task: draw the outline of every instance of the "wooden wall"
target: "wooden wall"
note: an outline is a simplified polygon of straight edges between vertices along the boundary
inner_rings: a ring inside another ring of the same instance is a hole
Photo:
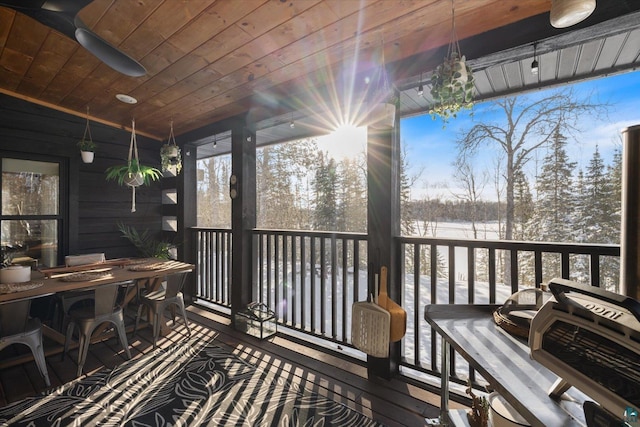
[[[82,137],[86,123],[85,119],[50,109],[15,98],[0,94],[0,152],[5,155],[13,153],[24,153],[62,159],[68,166],[68,175],[62,184],[67,194],[67,231],[65,246],[61,247],[60,262],[66,254],[78,254],[104,251],[108,258],[133,256],[137,255],[135,248],[118,232],[117,222],[135,226],[140,231],[147,229],[161,237],[161,182],[156,182],[148,187],[141,187],[136,190],[137,212],[131,213],[131,189],[120,186],[114,182],[105,180],[104,171],[110,166],[123,162],[127,159],[131,132],[90,121],[92,137],[97,146],[94,163],[83,164],[76,143]],[[141,163],[160,168],[159,150],[161,142],[137,135],[137,139]],[[122,125],[130,126],[130,122]]]

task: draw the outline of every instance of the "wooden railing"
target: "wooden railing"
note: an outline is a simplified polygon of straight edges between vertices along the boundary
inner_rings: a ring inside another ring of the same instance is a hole
[[[618,245],[604,245],[444,239],[401,237],[396,242],[404,261],[401,267],[401,304],[408,313],[407,333],[402,342],[401,368],[418,373],[439,374],[439,340],[432,339],[434,333],[423,318],[425,305],[433,303],[458,304],[502,303],[509,295],[523,288],[536,287],[554,277],[568,278],[617,291],[620,249]],[[366,234],[256,229],[254,235],[255,272],[253,300],[262,302],[274,310],[279,324],[291,329],[349,347],[352,303],[367,299],[368,262]],[[228,308],[230,304],[231,230],[195,228],[197,247],[197,298]],[[454,359],[453,379],[475,378],[474,373],[458,358]]]
[[[195,253],[196,275],[196,298],[223,307],[229,308],[231,303],[230,297],[231,281],[231,229],[201,228],[192,228],[196,249]]]

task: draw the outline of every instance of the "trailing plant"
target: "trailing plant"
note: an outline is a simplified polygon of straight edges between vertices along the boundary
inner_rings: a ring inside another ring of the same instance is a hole
[[[434,120],[440,116],[445,124],[451,117],[455,118],[458,112],[463,109],[471,109],[473,105],[474,87],[474,79],[472,70],[466,63],[466,58],[461,53],[455,28],[455,13],[452,0],[452,25],[451,40],[449,44],[447,53],[443,63],[438,66],[431,77],[431,94],[434,100],[434,105],[428,110]]]
[[[6,268],[11,265],[15,256],[19,253],[25,250],[25,247],[20,245],[17,246],[3,245],[0,248],[0,269]]]
[[[125,165],[115,165],[110,167],[105,171],[106,175],[106,180],[115,180],[121,185],[126,185],[132,188],[132,203],[131,212],[136,212],[135,198],[136,192],[135,190],[137,186],[145,185],[149,185],[151,181],[159,180],[162,176],[162,172],[156,168],[140,164],[139,160],[135,130],[135,120],[132,120],[132,127],[129,151],[127,162]]]
[[[181,149],[177,145],[175,141],[175,137],[173,131],[173,122],[172,120],[170,130],[170,134],[166,144],[162,145],[160,150],[161,162],[162,171],[166,171],[172,169],[170,168],[175,167],[175,173],[177,174],[181,173],[182,165]]]
[[[439,116],[445,121],[451,117],[455,118],[458,112],[463,109],[471,109],[473,105],[474,87],[472,70],[467,64],[464,56],[460,57],[458,52],[454,51],[446,58],[442,64],[437,67],[431,78],[432,87],[431,94],[435,103],[429,112],[434,119]]]
[[[137,159],[131,159],[124,165],[115,165],[110,167],[105,171],[106,175],[106,180],[113,180],[122,185],[131,185],[127,183],[137,175],[142,176],[142,184],[149,185],[153,181],[159,180],[162,176],[162,172],[156,168],[140,164]]]
[[[118,228],[124,238],[128,239],[133,244],[143,257],[150,258],[171,259],[171,249],[177,245],[172,242],[164,240],[158,240],[152,236],[150,230],[146,229],[140,233],[135,227],[126,225],[122,223],[118,223]]]
[[[88,140],[83,137],[84,138],[79,141],[78,140],[77,146],[81,151],[94,152],[96,148],[96,144],[90,139]]]
[[[178,174],[180,173],[182,166],[181,152],[180,148],[175,145],[171,144],[164,144],[161,148],[160,153],[161,159],[161,163],[162,171],[170,170],[171,166],[175,166],[176,172]]]

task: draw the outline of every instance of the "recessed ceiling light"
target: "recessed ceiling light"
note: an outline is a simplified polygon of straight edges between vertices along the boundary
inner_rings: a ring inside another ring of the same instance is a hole
[[[125,94],[117,94],[116,97],[118,100],[124,103],[131,104],[135,104],[137,103],[137,99]]]

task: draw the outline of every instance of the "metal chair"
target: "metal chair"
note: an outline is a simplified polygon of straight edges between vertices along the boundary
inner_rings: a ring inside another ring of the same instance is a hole
[[[69,344],[72,339],[75,326],[78,326],[79,334],[78,366],[77,375],[80,376],[85,362],[92,335],[96,328],[103,323],[110,323],[114,325],[121,344],[128,358],[132,358],[130,352],[126,336],[122,305],[118,304],[117,300],[119,287],[124,286],[127,288],[135,282],[125,282],[102,285],[93,289],[95,303],[93,307],[83,307],[76,309],[72,309],[69,313],[69,323],[67,327],[64,351],[61,358],[63,359],[68,350]]]
[[[85,291],[70,291],[55,295],[59,311],[57,315],[58,318],[57,323],[58,327],[62,332],[68,325],[68,314],[74,305],[79,304],[93,305],[93,293]],[[106,258],[104,253],[91,253],[93,254],[73,255],[65,256],[65,267],[77,267],[92,264],[104,263]]]
[[[176,305],[180,309],[186,327],[188,332],[187,336],[191,336],[191,332],[188,321],[184,304],[183,295],[181,291],[183,287],[189,272],[184,272],[167,276],[166,281],[166,285],[164,289],[142,293],[139,298],[140,304],[138,308],[134,330],[134,335],[136,334],[142,312],[142,308],[146,306],[150,309],[152,317],[153,331],[153,346],[155,349],[160,331],[160,325],[164,312],[168,308],[175,309]],[[172,318],[175,326],[175,314],[172,309]]]
[[[31,303],[31,299],[23,299],[4,304],[0,304],[0,351],[11,344],[23,344],[29,347],[33,355],[34,359],[46,386],[50,387],[50,383],[43,348],[43,341],[41,323],[38,318],[29,318],[29,312]]]

